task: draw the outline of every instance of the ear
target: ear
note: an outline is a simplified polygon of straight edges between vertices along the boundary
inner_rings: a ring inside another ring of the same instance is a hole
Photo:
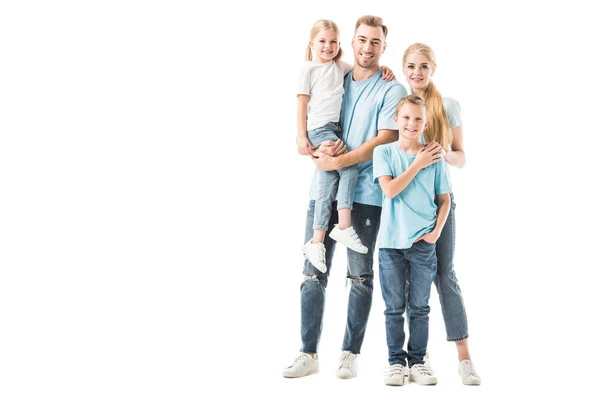
[[[394,115],[394,123],[397,127],[398,124],[397,115]]]
[[[382,50],[381,53],[383,54],[385,51],[387,47],[387,42],[383,42]]]

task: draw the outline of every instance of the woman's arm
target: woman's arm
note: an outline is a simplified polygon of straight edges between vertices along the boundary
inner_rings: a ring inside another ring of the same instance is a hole
[[[458,168],[463,168],[466,162],[465,154],[463,148],[463,139],[462,126],[455,126],[457,127],[451,128],[452,140],[449,151],[448,150],[445,159],[448,164]]]

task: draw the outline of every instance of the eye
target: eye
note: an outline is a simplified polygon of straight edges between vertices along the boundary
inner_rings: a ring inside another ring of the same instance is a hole
[[[414,69],[414,66],[412,65],[410,65],[406,68],[410,69]]]
[[[319,42],[319,43],[323,43],[326,41],[324,39],[320,39]]]
[[[428,69],[428,67],[429,66],[425,65],[421,68],[426,69]]]
[[[417,117],[416,120],[418,121],[422,121],[422,118]]]

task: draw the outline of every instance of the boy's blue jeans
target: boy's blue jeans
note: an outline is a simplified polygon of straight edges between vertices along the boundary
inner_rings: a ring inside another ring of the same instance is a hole
[[[337,200],[337,209],[348,208],[352,209],[352,205],[354,200],[355,187],[359,174],[358,167],[355,165],[333,171],[325,171],[317,170],[317,195],[315,213],[312,229],[327,230],[328,224],[332,211],[332,203]],[[339,138],[340,128],[338,124],[330,122],[324,126],[307,132],[308,138],[313,148],[317,148],[323,142],[329,140],[335,143]]]
[[[379,248],[380,284],[385,305],[386,331],[389,364],[400,364],[405,365],[423,364],[427,346],[429,326],[429,301],[432,284],[436,274],[436,266],[437,262],[435,245],[422,240],[414,243],[409,249],[399,249]],[[407,301],[410,308],[409,321],[409,336],[407,352],[403,348],[405,340],[404,323],[404,313],[407,307]]]
[[[364,244],[368,249],[368,254],[363,254],[347,249],[347,276],[351,284],[348,302],[346,329],[342,349],[350,351],[357,355],[360,351],[365,333],[372,302],[373,286],[373,257],[380,220],[381,207],[354,203],[352,215],[352,225]],[[337,213],[333,213],[328,222],[327,231],[325,238],[327,272],[323,273],[318,270],[306,259],[304,265],[304,279],[301,285],[301,332],[302,346],[300,351],[308,353],[317,353],[320,337],[322,330],[326,290],[336,243],[327,235],[338,221]],[[306,219],[305,242],[313,236],[313,224],[315,209],[315,201],[311,199]]]

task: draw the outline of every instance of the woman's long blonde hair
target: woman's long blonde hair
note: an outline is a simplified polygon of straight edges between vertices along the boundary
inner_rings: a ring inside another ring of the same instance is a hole
[[[450,128],[450,124],[445,110],[442,97],[432,81],[430,81],[423,96],[422,96],[426,104],[429,123],[428,127],[424,130],[424,135],[426,142],[435,141],[439,143],[443,148],[448,149],[452,142],[452,136]],[[407,48],[403,56],[403,69],[406,67],[407,59],[410,54],[415,53],[425,56],[430,64],[432,69],[431,74],[435,72],[437,66],[433,50],[428,46],[421,43],[415,43]]]
[[[340,35],[339,29],[336,23],[330,20],[326,20],[322,19],[315,22],[310,32],[310,41],[306,49],[305,56],[305,60],[312,61],[312,53],[310,44],[314,39],[320,31],[324,30],[333,29],[339,37]],[[342,49],[340,44],[338,53],[333,59],[333,61],[336,62],[340,60],[342,56]]]

